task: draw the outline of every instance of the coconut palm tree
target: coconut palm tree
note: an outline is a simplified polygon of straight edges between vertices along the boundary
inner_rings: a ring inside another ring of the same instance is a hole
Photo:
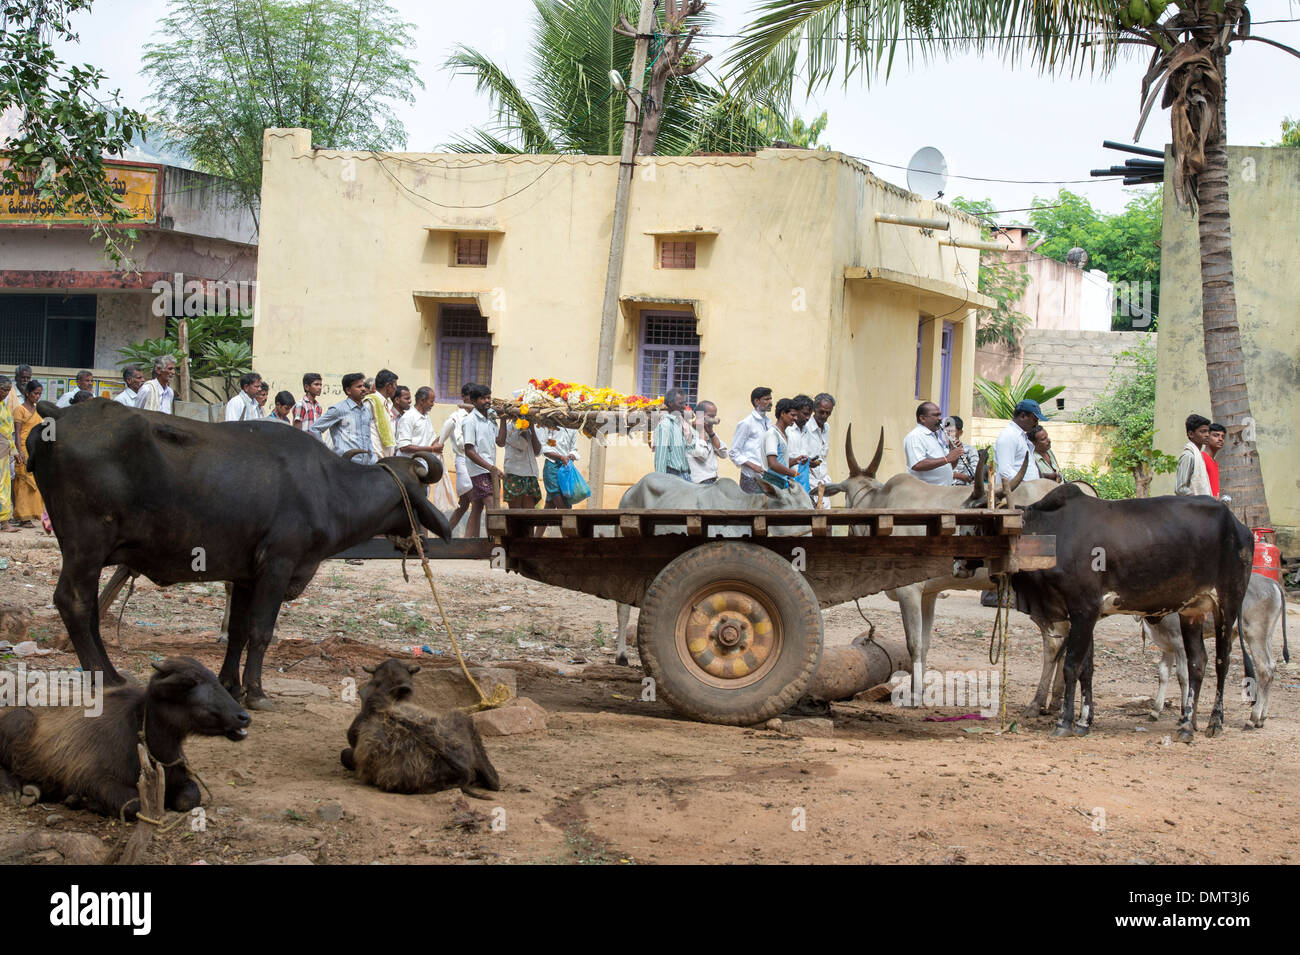
[[[1158,97],[1171,112],[1171,172],[1176,201],[1197,211],[1201,257],[1203,330],[1213,418],[1226,424],[1230,438],[1219,458],[1223,485],[1248,524],[1269,523],[1236,312],[1229,211],[1224,61],[1232,43],[1256,40],[1300,57],[1300,51],[1253,34],[1246,0],[971,0],[763,0],[733,51],[731,75],[741,95],[758,90],[783,103],[799,73],[811,89],[838,75],[888,76],[900,50],[907,60],[969,51],[997,53],[1013,64],[1024,60],[1048,73],[1109,72],[1121,50],[1147,48],[1151,59],[1141,87],[1139,132]]]
[[[632,62],[635,40],[617,29],[620,22],[637,22],[638,0],[533,0],[536,9],[530,58],[531,82],[526,90],[486,54],[462,44],[445,63],[445,67],[474,78],[478,92],[488,92],[494,115],[492,124],[474,129],[444,147],[457,152],[619,154],[621,146],[626,103],[611,81],[611,70],[626,75]],[[709,58],[696,56],[688,47],[695,32],[712,22],[694,9],[703,5],[672,3],[660,11],[646,76],[646,110],[638,153],[682,156],[696,151],[721,152],[747,151],[767,146],[771,140],[756,120],[754,102],[737,100],[720,84],[706,82],[693,75]],[[631,78],[626,78],[627,85],[642,87]]]

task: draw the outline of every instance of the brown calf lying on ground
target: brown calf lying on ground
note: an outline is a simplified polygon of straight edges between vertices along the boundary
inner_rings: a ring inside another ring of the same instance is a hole
[[[494,791],[501,789],[499,779],[485,751],[479,735],[468,716],[458,710],[435,715],[409,701],[414,689],[411,677],[421,667],[391,659],[375,667],[364,667],[373,677],[361,690],[362,709],[347,731],[349,747],[341,752],[341,762],[348,770],[355,770],[362,781],[388,793],[430,793],[455,788],[475,798],[491,798],[468,789],[474,783]]]
[[[137,783],[141,769],[137,746],[142,725],[150,754],[166,768],[165,808],[184,813],[201,803],[200,791],[184,766],[182,745],[187,735],[225,736],[234,741],[245,739],[251,716],[224,690],[213,673],[193,658],[176,657],[154,665],[156,671],[146,688],[128,686],[104,691],[102,713],[90,717],[84,708],[73,706],[10,707],[0,710],[0,796],[18,796],[35,786],[42,801],[62,801],[107,815],[134,819],[139,806]]]

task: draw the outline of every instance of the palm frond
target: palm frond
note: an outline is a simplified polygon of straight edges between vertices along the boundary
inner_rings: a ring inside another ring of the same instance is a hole
[[[487,92],[494,111],[497,126],[504,131],[517,135],[523,143],[518,151],[530,153],[548,153],[558,151],[536,109],[505,70],[479,51],[458,44],[453,53],[443,65],[459,74],[472,76],[475,80],[477,92]]]
[[[1045,72],[1077,73],[1085,67],[1104,73],[1115,62],[1118,25],[1113,1],[1101,0],[764,0],[732,49],[727,74],[741,94],[760,89],[786,104],[797,77],[804,78],[809,92],[841,74],[845,83],[858,71],[866,80],[889,75],[899,54],[908,63],[972,52],[997,54],[1011,67],[1025,60]]]

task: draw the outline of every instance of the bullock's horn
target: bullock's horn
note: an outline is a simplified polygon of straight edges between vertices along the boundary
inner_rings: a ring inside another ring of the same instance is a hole
[[[364,665],[362,669],[367,673],[372,674],[376,672],[378,665]]]
[[[862,472],[858,465],[853,451],[851,433],[852,426],[851,423],[848,427],[846,435],[846,456],[849,467],[849,477],[856,477]]]
[[[342,456],[344,460],[349,460],[354,456],[364,454],[368,454],[369,452],[362,449],[354,449],[344,452]]]
[[[1021,466],[1014,478],[1010,479],[1004,479],[1004,493],[1008,496],[1014,492],[1020,485],[1027,471],[1030,452],[1027,451]]]
[[[985,490],[984,473],[987,463],[987,450],[980,450],[978,453],[978,461],[975,471],[972,492],[972,500],[982,503],[986,496]]]
[[[877,448],[871,462],[865,472],[866,476],[870,478],[875,478],[877,470],[881,461],[883,453],[884,429],[882,425],[880,432]]]
[[[427,452],[414,452],[411,457],[424,463],[425,471],[418,476],[422,484],[433,484],[441,480],[444,468],[442,458]]]

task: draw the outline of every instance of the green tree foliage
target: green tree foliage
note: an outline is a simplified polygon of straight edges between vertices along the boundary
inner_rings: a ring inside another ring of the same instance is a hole
[[[799,147],[824,151],[831,151],[832,147],[828,144],[819,144],[819,139],[828,124],[828,113],[824,111],[810,122],[806,122],[797,114],[787,123],[779,113],[767,106],[761,106],[756,109],[755,116],[758,127],[764,135],[775,141],[783,141]]]
[[[1058,261],[1065,261],[1067,252],[1074,247],[1081,247],[1089,254],[1088,268],[1102,269],[1116,286],[1118,312],[1112,323],[1113,330],[1155,330],[1158,315],[1163,207],[1162,187],[1137,189],[1122,212],[1114,214],[1098,213],[1084,197],[1062,188],[1054,199],[1035,199],[1035,208],[1029,214],[1029,222],[1046,241],[1035,251]],[[1151,323],[1144,326],[1143,321],[1148,287],[1150,291]]]
[[[1030,321],[1030,317],[1014,309],[1029,282],[1029,275],[1021,266],[1007,262],[1003,254],[995,252],[981,252],[978,284],[979,292],[992,298],[998,303],[993,310],[981,310],[979,314],[976,340],[979,347],[995,344],[1002,344],[1014,347],[1019,343],[1020,336]],[[953,207],[982,219],[992,225],[993,204],[991,200],[970,200],[958,197],[951,201]],[[986,224],[981,231],[985,241],[991,238],[991,230]]]
[[[452,151],[474,153],[570,153],[617,156],[621,147],[626,101],[610,82],[611,70],[627,75],[633,58],[635,39],[613,32],[620,13],[636,23],[639,0],[535,0],[529,87],[522,86],[485,53],[459,44],[444,66],[474,79],[477,91],[488,93],[493,113],[491,124],[473,129],[444,147]],[[757,114],[764,100],[734,98],[721,84],[704,82],[693,75],[670,79],[663,94],[663,113],[653,151],[660,155],[687,155],[693,152],[733,152],[764,148],[775,138],[790,138],[789,124],[774,120],[779,136],[769,135]],[[686,27],[709,27],[713,21],[705,13],[686,19]],[[658,41],[651,41],[649,64],[653,63]],[[642,88],[643,81],[626,80],[628,85]]]
[[[1147,497],[1153,474],[1171,472],[1176,468],[1177,459],[1154,448],[1154,417],[1157,375],[1155,342],[1147,338],[1137,348],[1120,353],[1119,357],[1131,359],[1132,365],[1117,364],[1106,391],[1091,405],[1080,412],[1080,420],[1092,424],[1113,426],[1115,430],[1110,434],[1109,464],[1132,473],[1135,484],[1135,497]]]
[[[414,101],[413,87],[423,85],[405,51],[414,46],[413,25],[402,21],[384,0],[173,0],[161,25],[167,40],[146,47],[142,70],[153,82],[152,101],[161,111],[165,136],[185,151],[202,170],[234,180],[241,198],[256,218],[261,184],[263,130],[269,126],[311,129],[315,145],[340,149],[382,150],[405,147],[406,133],[391,104]]]
[[[1300,120],[1294,119],[1288,117],[1283,119],[1281,125],[1282,137],[1276,145],[1284,147],[1300,147]]]
[[[983,401],[990,417],[1008,420],[1013,416],[1015,407],[1020,401],[1028,399],[1039,403],[1043,411],[1045,420],[1052,417],[1050,401],[1065,390],[1065,386],[1046,386],[1036,381],[1036,373],[1030,366],[1024,366],[1013,384],[1009,375],[1001,382],[977,376],[975,383],[976,392]]]
[[[243,314],[198,315],[187,320],[191,387],[216,401],[224,401],[233,396],[237,379],[243,374],[252,370],[252,328]],[[160,338],[133,343],[119,350],[120,366],[135,363],[141,365],[147,379],[154,358],[166,355],[181,357],[174,319],[168,319],[168,333]],[[202,379],[221,379],[222,389],[213,388]]]
[[[145,116],[120,106],[117,92],[107,97],[111,105],[103,103],[96,94],[106,74],[91,65],[67,65],[55,55],[54,40],[77,42],[70,20],[71,14],[88,9],[92,0],[4,0],[0,8],[0,111],[18,109],[18,132],[4,144],[0,176],[8,205],[34,205],[95,220],[94,234],[105,239],[106,254],[120,266],[127,255],[106,227],[129,216],[109,188],[103,156],[122,153],[134,134],[143,130]]]
[[[1101,469],[1095,466],[1078,467],[1065,465],[1061,468],[1064,482],[1080,480],[1088,482],[1095,488],[1102,499],[1111,500],[1129,499],[1134,497],[1136,488],[1132,472],[1120,469]]]

